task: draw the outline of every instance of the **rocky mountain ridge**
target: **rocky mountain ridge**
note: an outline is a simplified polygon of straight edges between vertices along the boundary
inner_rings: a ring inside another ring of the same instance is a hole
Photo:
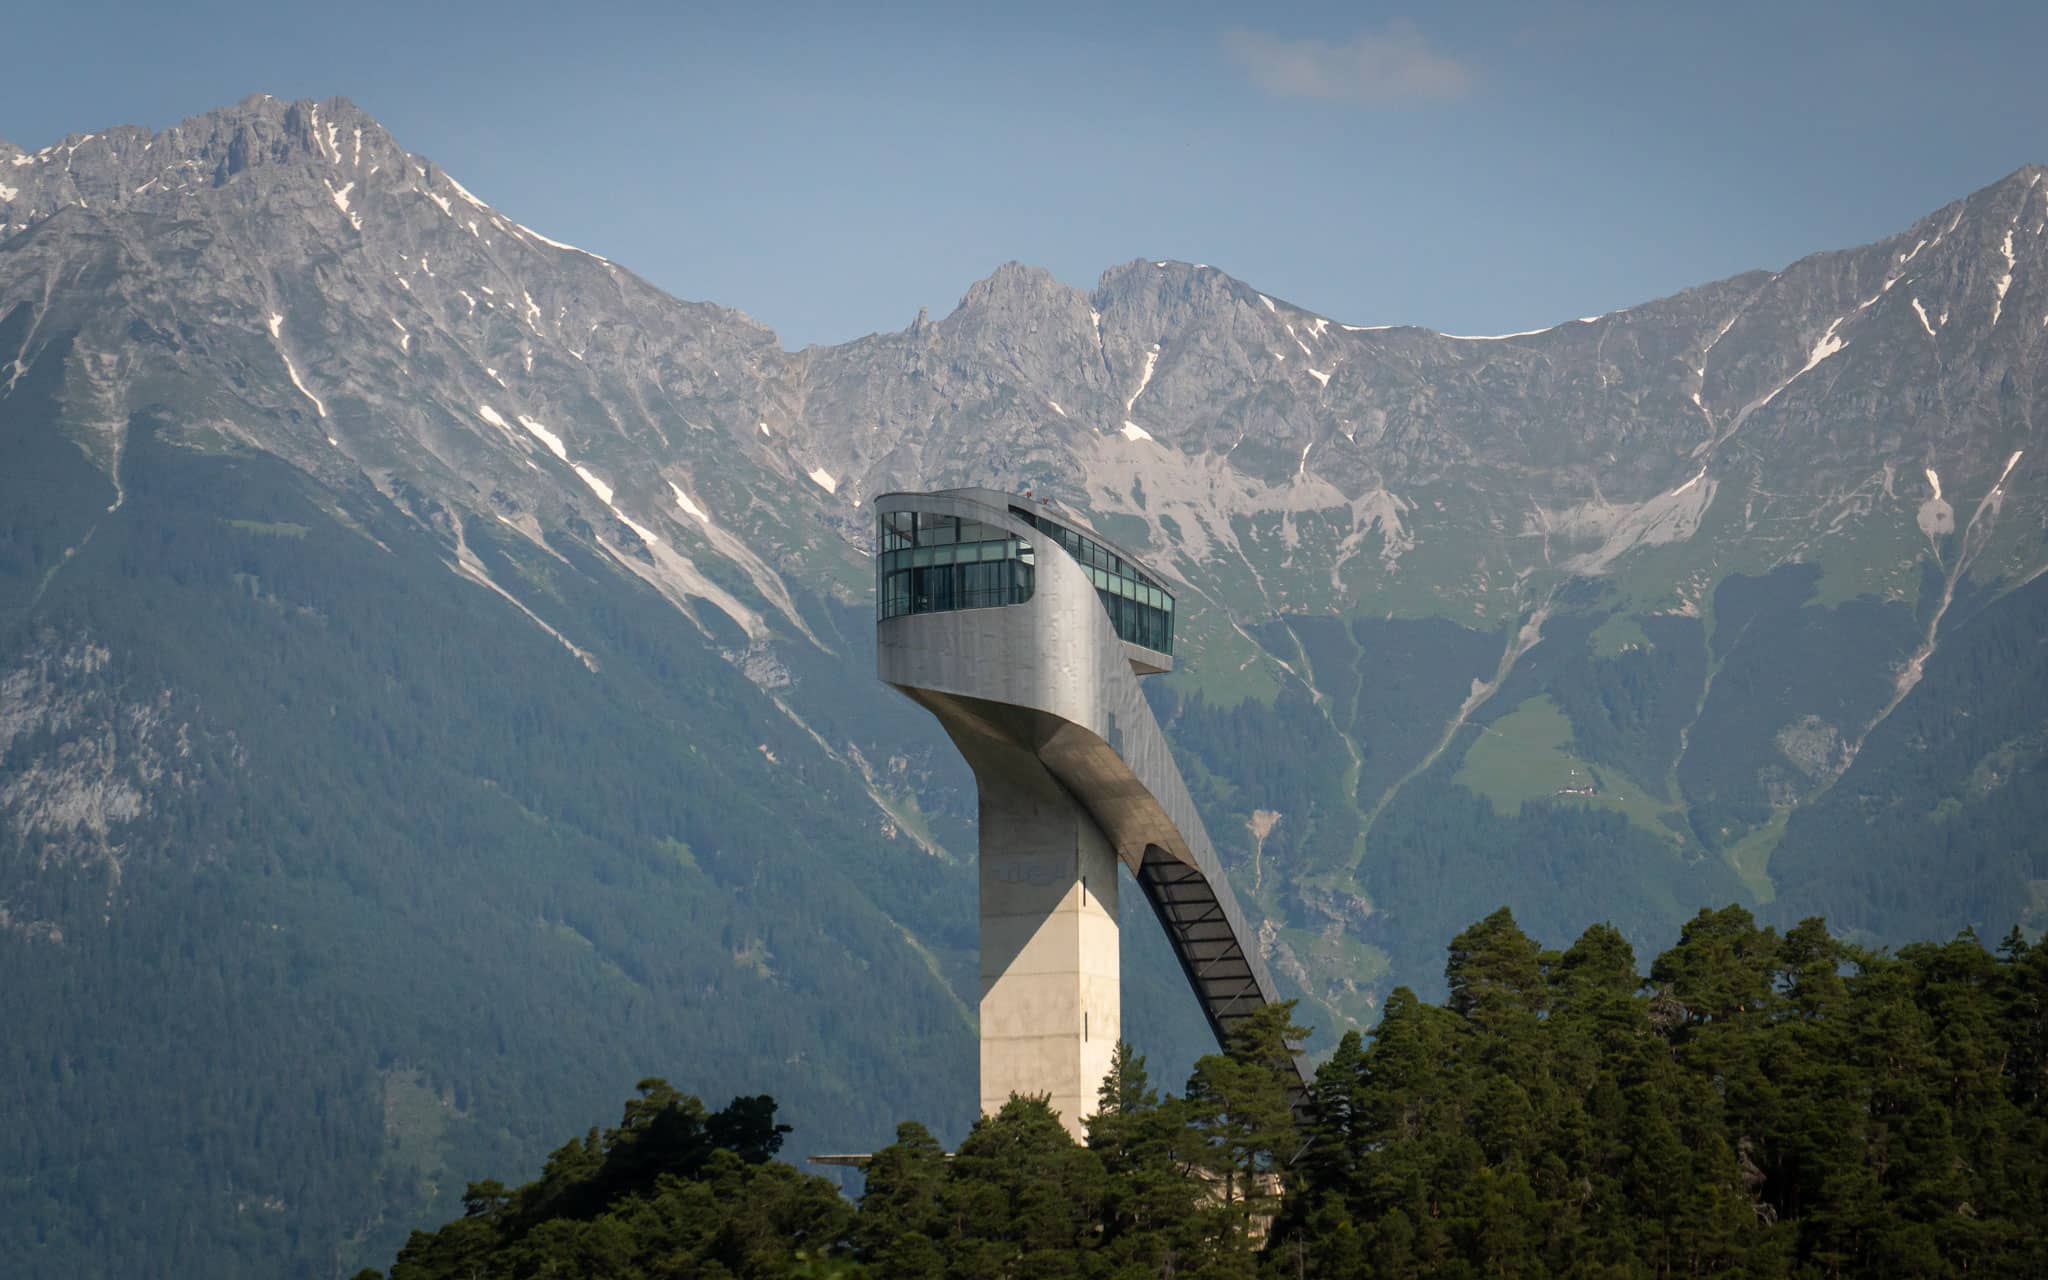
[[[443,487],[529,482],[515,473],[540,462],[582,512],[617,519],[610,492],[645,530],[656,513],[695,520],[667,487],[692,492],[677,465],[713,459],[792,482],[852,533],[852,494],[966,478],[1056,487],[1095,508],[1144,520],[1154,546],[1191,568],[1240,542],[1233,519],[1310,517],[1335,538],[1330,593],[1295,607],[1358,605],[1418,544],[1493,539],[1499,561],[1461,593],[1501,608],[1503,576],[1607,572],[1632,548],[1684,540],[1724,484],[1745,490],[1752,536],[1773,505],[1827,503],[1852,520],[1867,514],[1870,485],[1889,503],[1941,502],[1924,473],[1947,475],[1947,494],[1986,495],[2028,431],[2047,299],[2037,281],[2048,195],[2032,167],[1881,242],[1534,333],[1479,339],[1335,322],[1273,299],[1209,267],[1139,262],[1111,270],[1089,295],[1013,263],[971,288],[951,316],[835,347],[783,352],[769,331],[731,309],[671,300],[604,259],[566,248],[496,213],[345,101],[286,104],[258,97],[155,135],[126,127],[0,158],[10,177],[0,211],[13,245],[6,300],[61,303],[63,275],[87,242],[103,270],[131,278],[185,269],[207,279],[209,307],[182,300],[175,323],[216,327],[219,357],[245,366],[247,409],[299,419],[294,432],[253,430],[223,411],[218,427],[308,466],[429,474]],[[95,358],[93,431],[110,468],[136,381],[178,378],[177,362],[121,354],[125,332]],[[166,299],[135,298],[136,321],[170,334]],[[620,453],[593,488],[573,468]],[[165,233],[190,257],[162,258]]]
[[[830,655],[791,594],[812,588],[862,598],[866,493],[974,481],[1062,495],[1153,554],[1191,597],[1185,666],[1196,686],[1229,698],[1315,678],[1303,654],[1258,643],[1248,628],[1283,614],[1434,616],[1507,635],[1500,668],[1446,724],[1445,743],[1507,676],[1574,581],[1603,580],[1636,610],[1701,615],[1727,575],[1816,563],[1832,596],[1898,600],[1925,614],[1923,634],[1864,723],[1826,725],[1837,775],[1923,672],[1963,581],[2024,582],[2042,569],[2043,502],[2026,481],[2048,316],[2048,189],[2030,166],[1884,240],[1529,333],[1479,338],[1338,322],[1273,298],[1206,265],[1139,261],[1109,270],[1089,293],[1012,262],[971,287],[951,315],[838,346],[783,351],[771,331],[732,309],[672,299],[606,259],[556,242],[498,213],[347,101],[285,103],[256,96],[157,134],[127,126],[0,158],[6,253],[0,312],[18,319],[10,389],[65,335],[63,426],[120,490],[125,433],[137,412],[177,402],[175,432],[192,447],[260,449],[336,489],[366,482],[434,532],[449,570],[489,589],[590,666],[574,624],[485,570],[474,545],[486,528],[546,556],[564,532],[662,595],[764,689],[783,689],[790,644]],[[776,695],[801,720],[802,691]]]

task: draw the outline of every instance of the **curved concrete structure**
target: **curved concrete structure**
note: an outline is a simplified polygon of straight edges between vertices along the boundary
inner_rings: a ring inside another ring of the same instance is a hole
[[[1118,860],[1128,867],[1163,926],[1219,1043],[1237,1021],[1277,996],[1162,732],[1139,688],[1139,675],[1171,670],[1172,597],[1138,562],[1062,509],[984,488],[878,496],[878,673],[936,715],[976,774],[980,803],[981,999],[981,1102],[990,1113],[1015,1093],[1047,1095],[1072,1130],[1092,1111],[1120,1029]]]

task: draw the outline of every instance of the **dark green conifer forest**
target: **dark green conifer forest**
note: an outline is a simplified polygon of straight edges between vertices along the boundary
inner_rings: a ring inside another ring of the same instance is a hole
[[[617,1127],[564,1144],[528,1185],[472,1184],[463,1217],[404,1245],[388,1280],[554,1277],[1118,1278],[1641,1277],[1728,1275],[1794,1277],[2048,1276],[2048,949],[2011,934],[1993,950],[1971,935],[1879,953],[1838,940],[1815,918],[1781,934],[1734,907],[1700,913],[1644,976],[1621,933],[1595,925],[1563,952],[1543,949],[1502,909],[1451,940],[1443,1006],[1397,988],[1372,1036],[1346,1035],[1299,1097],[1287,1045],[1303,1035],[1287,1005],[1271,1007],[1195,1068],[1179,1096],[1157,1090],[1141,1058],[1122,1046],[1081,1144],[1040,1099],[1019,1098],[977,1123],[950,1159],[924,1126],[906,1122],[873,1158],[858,1202],[776,1157],[788,1135],[768,1097],[740,1097],[716,1112],[662,1080],[644,1080]]]

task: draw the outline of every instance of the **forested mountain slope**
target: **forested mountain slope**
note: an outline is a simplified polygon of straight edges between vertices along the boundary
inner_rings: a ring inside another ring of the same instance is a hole
[[[913,1112],[953,1139],[972,1117],[972,790],[936,727],[873,682],[865,501],[875,490],[973,482],[1054,494],[1149,556],[1180,592],[1180,670],[1150,684],[1271,962],[1325,1033],[1372,1021],[1395,983],[1435,984],[1442,938],[1505,901],[1544,939],[1606,920],[1650,950],[1702,905],[1741,901],[1784,921],[1819,909],[1871,942],[2039,923],[2048,903],[2040,622],[2048,554],[2033,421],[2048,333],[2048,182],[2028,167],[1885,240],[1531,334],[1473,339],[1317,317],[1204,265],[1133,262],[1083,292],[1015,264],[974,285],[948,317],[799,353],[738,311],[670,298],[617,265],[518,225],[347,103],[252,99],[159,133],[124,126],[26,153],[0,142],[0,944],[8,1140],[0,1244],[37,1274],[322,1271],[377,1256],[483,1170],[526,1155],[651,1071],[703,1095],[768,1088],[817,1145],[863,1149]],[[1147,920],[1131,922],[1126,1034],[1174,1071],[1202,1049],[1200,1024]]]

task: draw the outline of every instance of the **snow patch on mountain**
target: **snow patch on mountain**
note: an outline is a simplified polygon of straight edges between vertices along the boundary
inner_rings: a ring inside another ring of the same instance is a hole
[[[700,507],[677,485],[672,480],[668,483],[680,509],[708,526],[711,522],[708,514]]]
[[[511,224],[516,231],[555,249],[581,254],[602,263],[609,263],[608,259],[579,247],[552,239],[522,224],[515,222]]]
[[[525,415],[518,415],[517,420],[526,430],[542,442],[559,460],[568,461],[565,445],[561,437],[541,423]]]
[[[1921,503],[1916,513],[1916,523],[1923,533],[1931,539],[1943,537],[1954,531],[1954,514],[1951,505],[1943,500],[1941,482],[1937,470],[1930,466],[1924,471],[1932,492],[1929,499]]]
[[[1828,328],[1810,353],[1807,360],[1796,377],[1810,371],[1823,361],[1838,353],[1846,346],[1846,340],[1837,337],[1837,331],[1843,319],[1838,317]]]
[[[651,530],[635,521],[614,505],[612,511],[622,523],[632,530],[643,542],[651,547],[663,546],[663,540]]]
[[[2005,269],[2001,276],[1994,282],[1995,296],[1991,325],[1995,328],[2001,315],[2004,300],[2013,280],[2013,271],[2016,261],[2013,245],[2013,231],[2009,228],[2003,235],[2002,252],[2005,263]],[[2014,216],[2016,223],[2018,215],[2017,211]]]
[[[1998,480],[1994,485],[1992,492],[1996,494],[2002,491],[2005,482],[2023,455],[2024,450],[2016,450],[2009,457],[2002,471]]]
[[[578,476],[604,504],[610,507],[614,491],[613,487],[581,464],[572,464],[575,472]]]
[[[1146,355],[1145,362],[1138,385],[1126,402],[1126,413],[1131,412],[1137,399],[1142,395],[1152,379],[1161,349],[1159,343],[1154,343]]]
[[[322,400],[312,392],[303,381],[290,356],[280,349],[280,355],[292,384],[315,406],[318,417],[324,419],[328,416]]]
[[[1718,443],[1739,428],[1750,414],[1768,405],[1794,382],[1845,347],[1847,342],[1836,334],[1846,316],[1835,319],[1812,349],[1801,368],[1777,384],[1766,394],[1745,408],[1723,436],[1712,443]],[[1946,323],[1946,313],[1941,322]]]
[[[459,181],[444,172],[441,176],[455,192],[459,197],[478,209],[488,211],[489,207],[465,188]]]
[[[1488,342],[1537,335],[1549,332],[1557,326],[1550,326],[1542,328],[1494,335],[1462,335],[1446,333],[1439,333],[1441,337],[1457,341],[1484,341]]]

